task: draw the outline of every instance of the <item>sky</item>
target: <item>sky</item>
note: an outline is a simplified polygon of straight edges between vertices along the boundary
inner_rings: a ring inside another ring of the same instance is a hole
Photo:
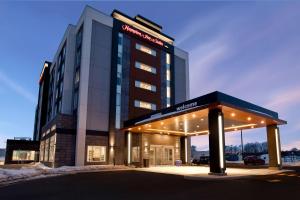
[[[68,24],[76,24],[86,4],[110,15],[113,9],[117,9],[131,16],[139,14],[163,26],[163,32],[175,38],[175,44],[189,53],[190,75],[190,97],[194,98],[215,91],[220,91],[278,112],[281,119],[287,120],[288,124],[280,127],[282,149],[288,149],[295,147],[300,148],[300,25],[300,2],[289,1],[221,2],[115,2],[6,2],[0,1],[0,148],[4,148],[6,144],[6,139],[16,137],[32,137],[33,131],[35,108],[37,103],[38,83],[39,75],[45,60],[52,60]],[[244,143],[266,141],[266,129],[244,130]],[[197,146],[198,150],[208,150],[208,140],[207,136],[192,137],[192,144]],[[239,132],[226,133],[226,145],[240,145],[240,140]]]

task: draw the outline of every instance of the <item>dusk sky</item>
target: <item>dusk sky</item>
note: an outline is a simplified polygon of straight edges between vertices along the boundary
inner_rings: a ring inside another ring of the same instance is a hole
[[[124,2],[115,2],[109,3],[101,2],[87,4],[105,13],[110,14],[115,8],[131,16],[140,14],[163,26],[163,32],[175,38],[176,45],[190,53],[190,88],[191,98],[203,95],[217,90],[278,112],[281,119],[287,120],[288,124],[280,127],[282,147],[288,149],[295,147],[300,148],[300,2],[264,2],[191,2],[187,3],[179,2],[154,2],[150,3]],[[0,136],[0,148],[5,148],[6,139],[23,136],[32,137],[34,121],[35,108],[37,103],[38,81],[44,60],[51,61],[56,51],[68,24],[76,24],[84,7],[87,3],[77,2],[12,2],[0,2]],[[244,132],[244,142],[266,141],[266,130],[262,128]],[[196,145],[199,150],[206,150],[208,146],[208,136],[199,136],[192,138],[192,144]],[[240,140],[239,132],[226,133],[226,145],[240,145]]]

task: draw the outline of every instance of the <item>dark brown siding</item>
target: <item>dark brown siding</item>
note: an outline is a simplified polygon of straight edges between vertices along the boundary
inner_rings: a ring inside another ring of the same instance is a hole
[[[128,114],[129,119],[143,115],[152,112],[152,110],[145,109],[141,108],[136,108],[134,105],[134,101],[137,100],[143,101],[155,104],[157,109],[161,109],[161,91],[160,89],[161,85],[160,70],[161,64],[160,60],[161,54],[161,50],[158,49],[152,46],[150,46],[136,39],[132,38],[131,43],[130,73],[129,92],[129,116]],[[156,86],[156,92],[149,91],[144,89],[138,88],[135,87],[135,80],[145,82]],[[151,73],[140,69],[135,68],[135,62],[137,61],[143,63],[152,67],[156,68],[156,74]],[[157,54],[153,56],[143,52],[136,49],[136,43],[143,45],[155,50]]]

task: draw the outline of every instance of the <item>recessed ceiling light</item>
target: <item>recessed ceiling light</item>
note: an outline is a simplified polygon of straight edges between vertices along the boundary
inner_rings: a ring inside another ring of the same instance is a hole
[[[203,117],[202,119],[201,117],[201,121],[204,121]]]
[[[235,113],[231,113],[231,116],[234,117],[235,117],[236,114]]]
[[[197,125],[197,128],[199,128],[199,125]]]
[[[194,118],[197,116],[194,114],[191,116]]]
[[[141,127],[139,127],[138,130],[141,130]]]
[[[162,125],[165,123],[163,122],[159,123]]]
[[[132,130],[132,128],[127,129],[130,130]]]
[[[266,123],[262,120],[261,123],[262,124]]]
[[[253,118],[250,117],[248,117],[247,120],[249,121]]]

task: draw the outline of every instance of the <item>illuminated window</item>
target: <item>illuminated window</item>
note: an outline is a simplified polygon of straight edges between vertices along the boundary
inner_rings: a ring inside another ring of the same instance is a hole
[[[40,161],[44,161],[44,146],[45,142],[43,141],[41,141],[40,144]]]
[[[12,160],[15,161],[34,161],[35,159],[35,151],[25,150],[14,150],[13,153]]]
[[[87,162],[106,162],[106,146],[88,146],[87,149]]]
[[[44,157],[44,161],[48,161],[49,159],[49,140],[48,138],[45,142],[45,148]]]
[[[135,62],[135,67],[142,70],[155,74],[156,74],[156,68],[150,66],[139,62]]]
[[[136,147],[132,147],[132,162],[140,162],[140,150],[139,146],[134,146]]]
[[[49,155],[49,160],[50,162],[54,162],[55,153],[56,141],[56,135],[53,135],[50,139]]]
[[[169,53],[166,53],[166,84],[167,82],[166,87],[167,85],[166,90],[166,106],[169,107],[171,106],[171,86],[170,88],[171,82],[171,74],[170,67],[171,61],[171,57]]]
[[[136,99],[134,103],[135,107],[147,109],[152,110],[156,110],[156,105],[151,103],[146,102],[137,100]]]
[[[153,55],[151,56],[156,56],[156,51],[145,46],[138,44],[136,44],[136,49],[148,54]]]
[[[156,86],[143,82],[139,81],[135,81],[135,87],[141,88],[147,90],[151,91],[156,92]]]
[[[119,129],[121,126],[121,100],[122,82],[122,67],[123,59],[123,35],[124,34],[120,33],[118,35],[118,55],[117,72],[117,76],[116,95],[116,105],[115,128]]]

